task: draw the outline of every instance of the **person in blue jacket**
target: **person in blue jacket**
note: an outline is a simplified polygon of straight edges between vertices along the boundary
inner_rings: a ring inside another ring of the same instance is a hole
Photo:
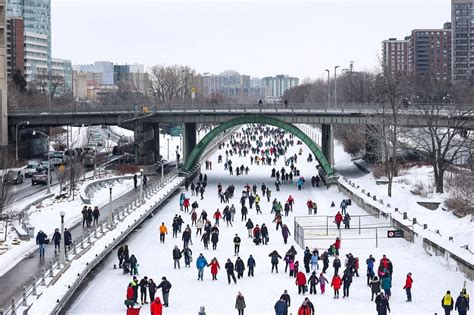
[[[254,268],[256,267],[256,263],[252,255],[250,255],[247,261],[248,273],[249,278],[250,276],[254,277]]]
[[[276,303],[274,307],[275,311],[275,315],[287,315],[288,313],[288,307],[287,303],[284,299],[280,298]]]
[[[37,234],[36,241],[37,246],[38,244],[40,254],[40,258],[44,258],[45,249],[46,239],[47,241],[47,236],[41,229]]]
[[[200,253],[200,254],[196,261],[196,266],[198,270],[198,280],[204,281],[203,280],[203,278],[204,268],[208,266],[208,263],[202,253]]]
[[[468,310],[469,310],[469,300],[468,295],[463,293],[463,291],[461,291],[459,296],[457,297],[455,305],[455,310],[457,310],[459,315],[466,315]]]
[[[382,279],[381,281],[382,287],[387,298],[388,300],[391,296],[391,278],[387,275],[385,275]]]

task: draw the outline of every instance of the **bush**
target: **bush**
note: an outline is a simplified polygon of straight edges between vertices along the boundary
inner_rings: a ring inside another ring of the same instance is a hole
[[[457,215],[462,217],[469,214],[474,215],[474,205],[472,201],[472,196],[474,196],[474,174],[472,170],[465,170],[458,170],[458,173],[455,173],[451,178],[447,177],[447,186],[450,193],[450,197],[445,201],[445,205]]]
[[[361,153],[365,151],[366,143],[365,133],[365,129],[358,126],[341,125],[335,127],[335,138],[343,143],[344,151],[348,153],[353,156]]]

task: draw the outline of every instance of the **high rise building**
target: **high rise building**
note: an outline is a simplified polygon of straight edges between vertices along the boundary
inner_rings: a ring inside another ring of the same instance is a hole
[[[8,145],[8,123],[7,116],[8,118],[7,107],[7,66],[6,59],[7,61],[6,50],[6,13],[5,0],[0,0],[0,145]]]
[[[22,74],[24,74],[25,68],[25,52],[24,29],[24,22],[23,18],[7,18],[7,72],[9,77],[18,70]]]
[[[299,84],[299,79],[295,77],[290,77],[289,75],[285,75],[281,74],[283,75],[278,75],[274,77],[266,77],[262,79],[262,86],[266,89],[265,93],[265,97],[268,98],[280,99],[283,95],[285,91],[294,87]]]
[[[114,65],[114,85],[120,85],[129,91],[145,94],[147,93],[148,74],[144,70],[144,65],[135,64],[133,65]]]
[[[51,72],[52,84],[56,85],[55,90],[56,88],[55,95],[62,95],[72,93],[73,87],[73,77],[72,64],[70,60],[68,60],[57,58],[52,58],[52,68]]]
[[[417,29],[413,30],[410,37],[409,58],[409,70],[416,76],[432,76],[438,79],[445,80],[451,80],[451,24],[446,22],[443,29]]]
[[[38,83],[45,82],[48,80],[48,40],[46,35],[35,33],[25,31],[24,36],[24,43],[25,65],[25,78],[29,83],[34,81]]]
[[[93,64],[85,65],[76,65],[72,68],[79,73],[90,73],[95,74],[96,83],[102,85],[114,85],[114,63],[107,61],[97,61]]]
[[[30,71],[27,75],[27,81],[48,74],[51,69],[52,56],[51,49],[51,0],[7,0],[7,16],[14,18],[23,18],[25,35],[25,62],[29,66],[26,66],[26,72]],[[34,47],[28,47],[28,45],[36,45],[30,41],[34,39],[37,39],[41,42],[38,54],[41,54],[41,58],[35,55]],[[36,70],[43,71],[45,67],[43,58],[44,56],[44,47],[46,47],[46,73],[35,73]],[[30,48],[29,54],[26,53],[26,48]],[[26,42],[28,35],[30,43]],[[32,55],[33,59],[29,59]]]
[[[474,75],[474,0],[452,0],[451,3],[452,39],[452,77],[453,81],[459,81],[472,79]]]
[[[408,70],[409,48],[409,38],[405,38],[405,40],[398,40],[395,38],[391,38],[382,42],[383,50],[383,64],[385,68],[390,70],[393,74],[397,72],[406,74]]]

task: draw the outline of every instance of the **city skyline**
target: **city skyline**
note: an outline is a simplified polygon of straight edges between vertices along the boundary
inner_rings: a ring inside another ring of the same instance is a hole
[[[155,64],[175,64],[188,65],[200,72],[219,73],[229,68],[252,76],[261,77],[284,73],[301,78],[325,78],[324,68],[332,69],[336,65],[347,69],[350,61],[355,60],[355,70],[374,70],[381,55],[381,41],[394,37],[401,39],[415,28],[436,28],[451,19],[450,0],[384,1],[299,1],[293,2],[245,1],[226,3],[219,1],[181,1],[176,3],[167,1],[119,1],[112,8],[108,0],[94,1],[57,0],[52,3],[52,22],[53,54],[67,57],[75,64],[88,64],[98,60],[110,60],[116,63],[127,64],[142,63],[147,68]]]

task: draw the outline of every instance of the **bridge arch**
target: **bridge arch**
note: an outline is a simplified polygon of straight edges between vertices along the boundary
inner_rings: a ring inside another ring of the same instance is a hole
[[[272,117],[264,116],[250,115],[246,116],[235,118],[221,124],[212,130],[195,146],[186,159],[184,169],[188,171],[199,161],[204,150],[216,136],[234,126],[254,123],[270,125],[281,128],[291,133],[298,138],[309,147],[314,156],[318,161],[325,172],[328,176],[332,176],[334,173],[329,163],[318,145],[302,131],[294,125]]]

